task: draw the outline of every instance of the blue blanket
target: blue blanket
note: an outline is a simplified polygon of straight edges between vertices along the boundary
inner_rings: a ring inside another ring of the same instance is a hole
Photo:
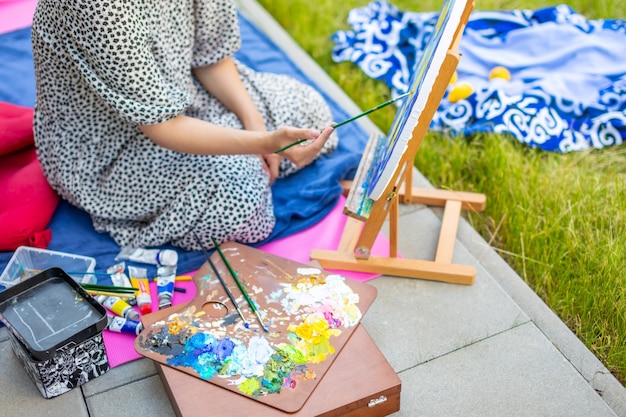
[[[626,134],[626,21],[614,19],[589,21],[568,6],[563,5],[535,10],[496,11],[476,11],[471,15],[459,47],[461,57],[457,72],[457,81],[470,83],[474,91],[468,98],[452,103],[444,97],[430,127],[453,135],[486,132],[508,133],[521,142],[548,151],[565,152],[623,144]],[[373,1],[368,6],[350,11],[348,22],[354,30],[336,32],[332,38],[335,43],[333,58],[336,62],[353,61],[370,77],[381,80],[391,87],[394,96],[407,91],[412,70],[422,54],[435,25],[439,13],[415,13],[401,11],[386,1]],[[505,66],[512,76],[509,82],[499,79],[489,80],[490,70],[497,66]]]
[[[330,155],[320,159],[296,174],[284,179],[277,180],[272,189],[274,197],[277,224],[270,236],[261,244],[296,233],[313,225],[325,217],[336,204],[341,193],[339,181],[353,176],[367,139],[367,133],[356,124],[352,123],[341,127],[337,132],[340,138],[338,149]],[[87,214],[63,201],[56,211],[49,226],[52,231],[52,239],[48,249],[95,257],[97,270],[102,271],[115,263],[114,258],[121,250],[108,235],[95,232]],[[26,106],[34,106],[35,86],[29,28],[0,35],[0,100]],[[288,56],[245,17],[240,16],[242,47],[236,58],[255,70],[287,74],[313,86],[322,93],[331,107],[335,121],[344,120],[350,116],[312,80],[308,78]],[[182,273],[197,269],[203,262],[204,258],[201,252],[190,252],[177,249],[179,256],[178,271]],[[0,252],[0,271],[4,268],[12,256],[12,252]],[[152,276],[155,272],[153,267],[149,272]]]

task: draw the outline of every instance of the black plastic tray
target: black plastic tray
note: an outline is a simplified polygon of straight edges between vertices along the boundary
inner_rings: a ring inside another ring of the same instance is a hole
[[[39,361],[50,359],[56,350],[70,343],[78,344],[100,332],[105,328],[107,321],[106,310],[77,283],[60,268],[50,268],[0,293],[0,318],[14,335],[24,346],[32,358]]]

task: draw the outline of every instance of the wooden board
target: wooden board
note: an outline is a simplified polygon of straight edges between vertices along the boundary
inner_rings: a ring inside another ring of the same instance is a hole
[[[294,413],[287,413],[225,390],[212,384],[207,384],[173,368],[156,363],[156,366],[177,417],[205,417],[222,416],[305,417],[383,417],[400,410],[401,381],[377,347],[363,326],[359,325],[346,345],[338,355],[332,366],[302,408]]]
[[[262,319],[269,328],[269,333],[264,332],[236,286],[227,268],[216,252],[210,257],[234,296],[250,326],[246,328],[214,273],[205,265],[194,279],[197,290],[196,296],[192,301],[142,317],[144,329],[136,339],[135,348],[142,355],[192,376],[201,384],[212,384],[288,413],[296,412],[304,405],[356,328],[360,318],[371,305],[376,296],[376,288],[370,285],[347,279],[240,244],[229,243],[222,245],[222,251],[260,311]],[[231,347],[224,360],[215,359],[224,356],[222,346]]]

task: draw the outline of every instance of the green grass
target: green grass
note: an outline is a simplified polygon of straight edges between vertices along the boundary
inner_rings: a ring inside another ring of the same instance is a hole
[[[626,374],[626,293],[624,267],[626,260],[625,240],[626,234],[626,148],[621,147],[599,152],[587,152],[564,156],[528,149],[510,139],[488,134],[469,139],[459,138],[453,140],[430,133],[425,139],[415,160],[420,171],[437,186],[487,193],[489,206],[484,213],[470,213],[469,221],[484,237],[614,374],[623,384]]]
[[[454,138],[430,132],[424,139],[416,158],[416,166],[435,187],[486,193],[487,209],[481,213],[470,213],[467,218],[473,226],[624,385],[626,377],[626,146],[562,155],[532,150],[509,137],[490,134]],[[363,110],[390,98],[389,89],[366,76],[351,63],[332,63],[330,36],[337,30],[349,29],[345,20],[350,9],[368,4],[369,0],[317,0],[259,0],[270,13]],[[476,10],[532,9],[566,3],[589,19],[610,18],[626,18],[626,3],[622,0],[567,0],[563,1],[515,0],[486,0],[477,3]],[[442,0],[398,0],[391,2],[402,10],[435,11],[441,7]],[[384,131],[388,130],[396,110],[391,106],[369,116]]]

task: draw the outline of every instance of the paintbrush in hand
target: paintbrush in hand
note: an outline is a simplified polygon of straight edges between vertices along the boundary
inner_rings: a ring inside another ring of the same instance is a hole
[[[396,97],[386,101],[357,115],[347,119],[332,126],[335,129],[367,115],[373,112],[383,108],[413,93],[413,89]],[[277,154],[282,152],[292,147],[307,141],[307,139],[300,139],[274,152]]]

